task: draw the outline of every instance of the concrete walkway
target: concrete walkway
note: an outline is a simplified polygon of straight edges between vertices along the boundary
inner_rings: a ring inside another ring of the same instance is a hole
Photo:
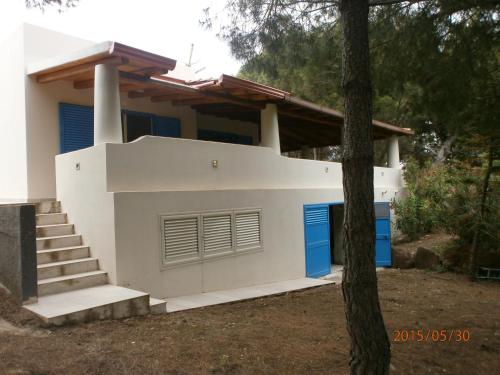
[[[339,285],[342,281],[343,266],[342,265],[332,264],[331,269],[331,273],[320,278],[322,279],[331,281]]]
[[[332,280],[305,278],[277,282],[241,288],[183,296],[179,297],[167,298],[167,313],[220,304],[261,297],[279,294],[334,283]]]

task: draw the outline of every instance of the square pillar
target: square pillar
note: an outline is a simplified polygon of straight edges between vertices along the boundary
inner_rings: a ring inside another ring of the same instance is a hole
[[[105,143],[123,143],[121,117],[120,92],[119,89],[119,73],[116,66],[108,64],[100,64],[95,66],[94,91],[94,145]]]

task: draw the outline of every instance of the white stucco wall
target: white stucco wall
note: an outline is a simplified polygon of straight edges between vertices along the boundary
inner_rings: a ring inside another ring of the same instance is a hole
[[[261,147],[146,136],[128,144],[107,144],[57,156],[58,198],[95,255],[107,257],[102,263],[104,269],[110,272],[112,282],[149,292],[156,297],[166,297],[303,277],[305,273],[305,261],[303,211],[303,204],[330,203],[343,201],[341,167],[336,163],[286,158],[275,154],[272,150]],[[262,209],[263,251],[207,260],[200,263],[186,264],[164,269],[161,264],[160,215],[235,209],[258,208]],[[400,187],[400,171],[396,169],[375,168],[375,201],[388,201],[395,197]],[[212,160],[218,160],[219,168],[212,168]],[[75,169],[76,163],[80,163],[80,172]]]
[[[223,144],[216,142],[201,141],[147,136],[127,144],[109,144],[108,155],[108,191],[141,191],[233,189],[292,188],[342,188],[342,172],[340,163],[289,158],[276,155],[271,149],[266,147]],[[376,167],[374,173],[374,186],[383,190],[399,188],[401,175],[400,170]],[[218,168],[212,168],[212,160],[218,160]],[[136,154],[140,157],[129,157]]]
[[[55,162],[54,158],[60,151],[59,102],[93,106],[93,89],[74,90],[71,82],[56,82],[45,84],[38,84],[34,78],[25,76],[26,94],[26,123],[27,165],[24,169],[27,176],[27,196],[33,200],[55,198],[56,193],[55,182]],[[30,25],[25,25],[24,30],[25,35],[24,39],[25,65],[84,48],[95,43]],[[152,103],[148,98],[134,99],[129,99],[126,93],[121,93],[121,105],[123,109],[152,113],[159,115],[180,118],[182,126],[182,137],[196,139],[196,112],[189,107],[181,106],[172,106],[170,102],[158,103]]]
[[[282,280],[301,278],[305,276],[305,260],[303,214],[303,205],[308,203],[337,201],[342,199],[342,192],[338,189],[267,189],[263,190],[217,190],[165,192],[129,192],[115,193],[117,278],[118,284],[149,292],[156,297],[161,298],[234,288]],[[159,215],[206,211],[251,208],[262,208],[262,225],[263,247],[261,251],[205,260],[201,263],[187,264],[161,270],[161,248]]]
[[[24,82],[23,47],[23,40],[24,30],[21,28],[4,40],[0,47],[2,54],[0,61],[0,69],[3,97],[0,101],[0,111],[1,115],[0,122],[0,201],[25,201],[28,197],[26,142]]]
[[[114,198],[112,193],[106,192],[106,144],[101,145],[61,155],[56,158],[57,174],[57,198],[61,201],[62,211],[67,213],[69,222],[75,224],[75,232],[82,234],[83,244],[90,246],[91,255],[98,258],[100,267],[108,272],[110,283],[116,283],[116,269],[115,240],[114,229],[115,225]]]
[[[59,151],[58,101],[66,97],[77,104],[85,104],[87,95],[77,92],[69,92],[70,84],[61,83],[50,85],[40,85],[32,78],[25,76],[26,98],[26,131],[27,153],[28,196],[33,200],[55,198],[55,178],[54,157]],[[89,46],[93,44],[93,42],[70,36],[32,25],[24,24],[24,66],[62,54],[70,53]]]

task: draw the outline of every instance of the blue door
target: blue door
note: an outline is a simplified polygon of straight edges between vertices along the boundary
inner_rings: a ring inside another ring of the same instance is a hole
[[[93,108],[91,107],[64,103],[59,103],[60,127],[60,152],[64,153],[73,151],[88,147],[93,146],[94,129],[93,128]]]
[[[392,265],[391,252],[390,222],[390,209],[388,203],[375,203],[376,229],[376,243],[375,250],[376,254],[375,258],[377,267],[387,267]]]
[[[304,216],[306,260],[306,277],[319,277],[331,273],[330,244],[329,207],[327,204],[321,205],[304,205]]]

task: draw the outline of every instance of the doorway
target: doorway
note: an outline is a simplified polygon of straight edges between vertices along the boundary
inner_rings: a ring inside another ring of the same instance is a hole
[[[147,135],[153,135],[153,125],[152,116],[148,114],[128,112],[123,113],[124,120],[123,122],[123,132],[124,142],[131,142],[142,136]]]
[[[342,265],[344,264],[343,237],[343,224],[344,206],[342,202],[337,204],[329,204],[330,228],[330,242],[331,264]]]
[[[159,116],[149,113],[130,111],[123,111],[122,115],[123,137],[125,142],[131,142],[145,135],[151,135],[167,137],[181,137],[181,124],[179,119],[175,118]]]
[[[344,205],[342,201],[337,203],[332,203],[308,205],[304,205],[305,253],[306,251],[306,277],[320,277],[330,273],[332,265],[344,265],[343,240],[343,225]],[[375,259],[376,267],[389,267],[392,265],[390,236],[390,208],[388,202],[374,202],[375,214],[375,230],[376,234],[375,253]]]

